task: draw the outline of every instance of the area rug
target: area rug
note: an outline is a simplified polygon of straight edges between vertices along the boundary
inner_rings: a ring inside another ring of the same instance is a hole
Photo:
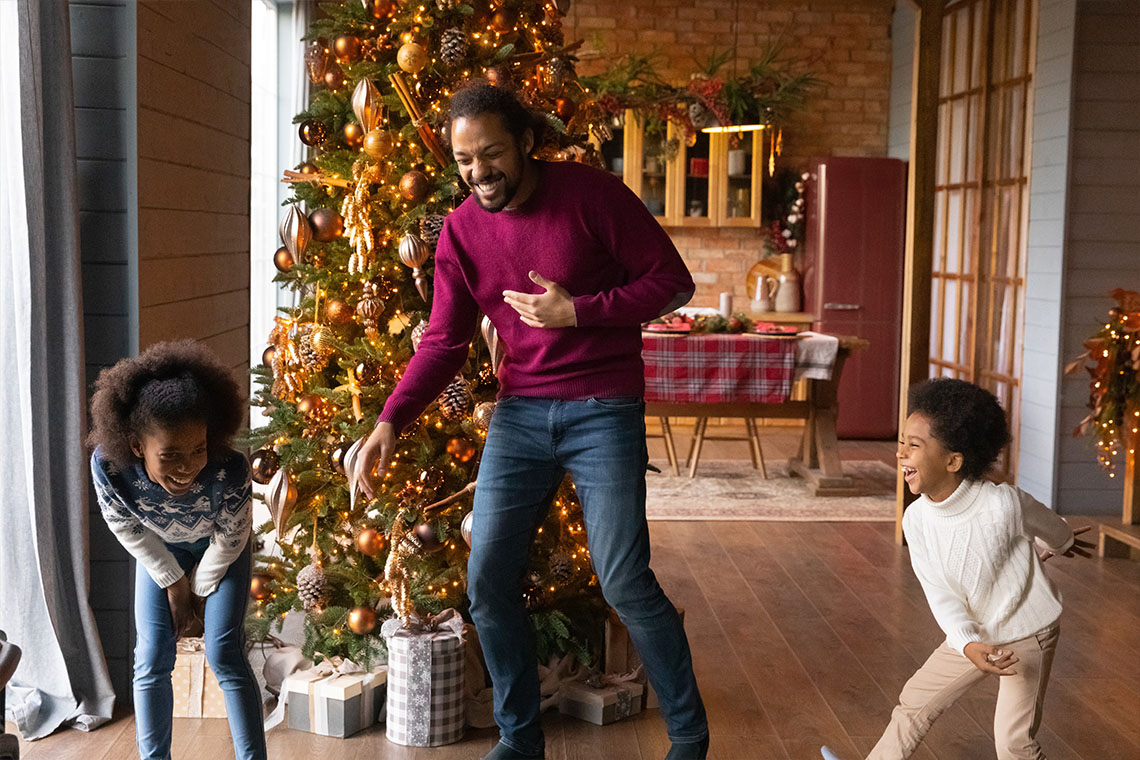
[[[896,469],[880,461],[851,460],[842,463],[844,473],[851,476],[865,495],[842,497],[817,497],[810,495],[807,484],[800,478],[789,475],[786,462],[771,462],[767,467],[769,478],[765,479],[746,461],[701,460],[696,478],[689,479],[686,471],[675,477],[666,467],[662,473],[647,472],[647,517],[653,520],[827,521],[894,521]]]

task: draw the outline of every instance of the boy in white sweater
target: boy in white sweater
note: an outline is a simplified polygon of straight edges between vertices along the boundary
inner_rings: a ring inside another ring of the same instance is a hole
[[[896,456],[910,491],[921,496],[904,512],[903,527],[913,566],[935,618],[947,637],[903,688],[890,723],[867,760],[893,760],[910,757],[937,717],[973,686],[991,674],[1001,677],[994,723],[997,758],[1043,760],[1045,756],[1036,740],[1047,682],[1059,632],[1061,597],[1044,573],[1041,562],[1054,554],[1089,556],[1090,543],[1075,538],[1089,527],[1075,531],[1060,517],[1020,489],[982,479],[1010,438],[1005,416],[996,398],[984,389],[962,380],[934,379],[911,388],[910,411]],[[1035,540],[1049,548],[1039,556],[1035,550]],[[822,756],[828,760],[839,760],[826,746]]]

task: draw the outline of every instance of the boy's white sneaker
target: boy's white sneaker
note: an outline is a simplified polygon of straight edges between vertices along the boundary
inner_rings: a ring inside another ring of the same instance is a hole
[[[821,755],[824,760],[841,760],[830,748],[826,746],[822,746],[820,752],[821,750]]]

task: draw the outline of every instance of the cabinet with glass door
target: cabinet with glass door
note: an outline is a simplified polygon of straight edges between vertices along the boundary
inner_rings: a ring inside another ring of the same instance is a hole
[[[713,175],[714,219],[718,226],[762,227],[761,212],[761,191],[764,168],[764,130],[712,134]]]

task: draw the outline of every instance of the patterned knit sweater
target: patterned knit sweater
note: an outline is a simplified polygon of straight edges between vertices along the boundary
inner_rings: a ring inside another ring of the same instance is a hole
[[[185,575],[166,543],[193,543],[209,536],[210,542],[190,581],[192,592],[200,596],[207,596],[215,591],[229,566],[242,551],[249,537],[252,523],[250,469],[245,457],[237,451],[231,451],[219,461],[209,463],[198,475],[187,494],[174,497],[149,478],[141,461],[121,469],[102,456],[98,447],[91,457],[92,476],[103,519],[120,542],[145,568],[157,585],[165,589]]]
[[[1046,629],[1059,618],[1062,608],[1060,594],[1045,575],[1033,544],[1038,539],[1056,553],[1064,553],[1073,543],[1074,535],[1066,522],[1027,493],[1008,485],[966,479],[949,498],[937,503],[923,495],[904,512],[903,530],[910,549],[912,564],[938,624],[947,635],[947,644],[961,653],[968,642],[1003,644],[1022,639]]]

